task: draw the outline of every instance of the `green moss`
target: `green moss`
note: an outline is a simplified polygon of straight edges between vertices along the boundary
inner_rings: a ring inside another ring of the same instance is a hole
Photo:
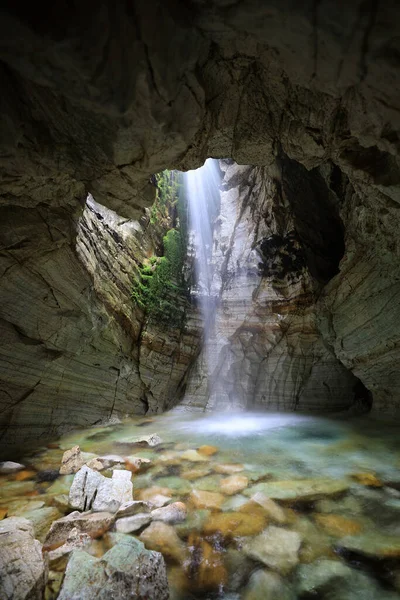
[[[188,291],[183,273],[186,258],[187,240],[186,212],[183,201],[183,195],[180,191],[178,176],[175,172],[165,171],[156,176],[158,188],[157,200],[153,207],[150,220],[153,225],[163,220],[171,222],[174,218],[176,227],[171,227],[163,238],[163,256],[158,257],[152,256],[140,267],[138,275],[133,279],[132,300],[145,312],[149,321],[161,322],[166,326],[179,327],[183,325],[187,301]]]

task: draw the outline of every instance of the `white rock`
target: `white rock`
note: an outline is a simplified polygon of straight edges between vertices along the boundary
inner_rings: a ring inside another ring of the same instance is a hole
[[[10,461],[3,461],[5,462],[0,462],[0,474],[4,474],[13,473],[20,470],[24,469],[26,467],[22,464]]]
[[[120,508],[121,504],[132,501],[132,491],[131,472],[124,470],[117,470],[113,472],[112,478],[107,478],[86,466],[84,466],[76,475],[72,484],[69,495],[69,502],[71,507],[83,511],[92,510],[101,512],[106,511],[115,512]]]
[[[151,512],[151,516],[154,521],[162,521],[170,524],[179,523],[185,521],[187,516],[187,510],[185,504],[181,502],[176,502],[169,505],[155,509]]]
[[[128,517],[140,513],[150,513],[152,506],[150,503],[142,501],[129,501],[131,502],[126,502],[121,505],[117,513],[117,518]]]
[[[139,530],[146,525],[150,523],[152,519],[151,514],[147,513],[138,513],[138,514],[119,519],[117,520],[116,525],[116,530],[121,533],[131,533]]]

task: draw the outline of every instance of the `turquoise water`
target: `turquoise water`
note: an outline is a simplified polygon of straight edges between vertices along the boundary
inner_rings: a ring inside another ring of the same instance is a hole
[[[200,599],[253,600],[273,598],[388,599],[400,598],[400,428],[396,423],[375,421],[367,417],[348,420],[331,419],[287,414],[245,413],[234,414],[190,415],[169,413],[161,416],[132,419],[116,425],[72,432],[22,459],[26,469],[16,474],[0,476],[0,516],[18,514],[31,519],[42,541],[52,521],[69,511],[64,502],[74,475],[61,476],[57,474],[64,451],[76,445],[91,455],[117,454],[123,457],[142,457],[151,461],[132,474],[134,499],[150,499],[152,492],[165,494],[168,502],[182,501],[188,509],[186,522],[169,526],[168,531],[180,549],[180,559],[167,551],[166,556],[172,600]],[[254,545],[265,530],[277,536],[279,549],[270,549],[273,557],[255,558]],[[275,556],[287,542],[294,531],[301,542],[290,563],[274,564]],[[51,570],[46,599],[56,598],[66,562]],[[99,557],[113,542],[106,533],[86,550]],[[154,447],[132,445],[132,438],[158,433],[162,442]],[[252,499],[257,492],[274,501],[281,518]],[[153,539],[149,546],[156,550],[158,541]]]

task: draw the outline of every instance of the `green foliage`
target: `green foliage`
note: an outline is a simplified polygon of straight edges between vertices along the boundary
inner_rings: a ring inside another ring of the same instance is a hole
[[[156,202],[157,206],[152,208],[151,222],[171,219],[171,211],[176,208],[177,217],[175,227],[169,229],[163,239],[163,257],[152,256],[140,267],[138,275],[134,278],[132,290],[132,299],[146,314],[150,321],[161,322],[165,325],[179,328],[183,323],[187,298],[187,287],[183,273],[186,256],[187,236],[186,213],[176,174],[169,171],[165,171],[157,176],[158,193]]]

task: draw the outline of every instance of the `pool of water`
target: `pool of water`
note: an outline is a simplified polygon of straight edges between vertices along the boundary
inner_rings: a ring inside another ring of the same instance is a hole
[[[20,459],[26,468],[14,474],[0,476],[0,517],[19,515],[32,520],[37,536],[43,540],[52,522],[69,511],[64,502],[74,475],[59,476],[58,471],[64,451],[76,445],[84,452],[99,456],[110,454],[145,458],[150,461],[132,474],[134,499],[151,499],[152,495],[163,494],[171,502],[182,501],[187,507],[187,521],[166,527],[170,541],[146,540],[145,529],[134,533],[151,548],[163,550],[169,543],[176,548],[165,552],[172,600],[220,599],[233,600],[303,599],[352,600],[400,598],[400,426],[392,422],[375,421],[367,417],[342,420],[288,414],[244,413],[235,414],[189,415],[174,412],[159,416],[131,419],[115,425],[72,432]],[[56,599],[66,561],[51,569],[46,600]],[[85,549],[99,557],[113,544],[112,537],[107,533]],[[132,445],[132,439],[157,433],[162,442],[153,447]]]

